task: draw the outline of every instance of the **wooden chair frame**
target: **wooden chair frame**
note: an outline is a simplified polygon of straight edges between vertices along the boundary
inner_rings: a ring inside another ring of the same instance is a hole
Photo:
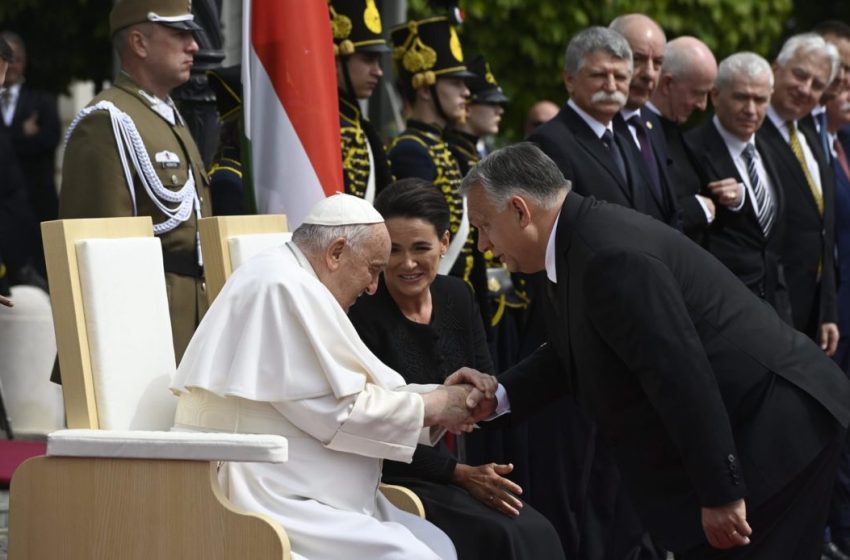
[[[215,461],[177,460],[42,456],[28,460],[17,469],[11,484],[9,560],[111,560],[117,558],[130,560],[154,558],[171,560],[244,558],[286,560],[291,557],[289,541],[282,527],[269,516],[240,511],[229,502],[218,484]],[[152,225],[149,217],[55,221],[42,224],[65,401],[69,428],[99,428],[76,254],[76,242],[81,239],[152,236]]]

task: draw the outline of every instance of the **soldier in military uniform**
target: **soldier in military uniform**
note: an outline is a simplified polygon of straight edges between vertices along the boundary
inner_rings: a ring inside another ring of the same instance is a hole
[[[377,193],[393,181],[383,144],[375,128],[362,114],[358,100],[369,99],[383,74],[381,67],[381,53],[390,52],[382,35],[382,25],[380,15],[374,0],[334,0],[329,3],[330,19],[333,35],[339,97],[343,175],[346,192],[372,202]]]
[[[397,179],[416,177],[430,181],[444,194],[450,210],[450,233],[452,237],[449,248],[438,272],[461,277],[473,287],[485,324],[489,326],[490,316],[485,262],[476,246],[474,233],[467,219],[464,199],[458,190],[463,176],[458,162],[443,137],[445,127],[465,119],[469,91],[465,80],[475,77],[464,64],[462,48],[457,32],[447,17],[433,17],[424,20],[408,22],[391,30],[393,56],[400,92],[410,107],[410,117],[407,122],[407,129],[393,140],[388,153],[392,172]],[[488,328],[488,340],[492,336]]]
[[[509,100],[502,90],[483,55],[476,55],[467,65],[468,70],[475,75],[466,81],[470,92],[466,118],[446,128],[444,136],[457,160],[463,176],[486,154],[482,145],[484,137],[498,135],[501,116]]]
[[[206,307],[197,227],[199,218],[209,212],[208,181],[198,149],[186,125],[169,95],[171,90],[187,81],[198,46],[191,33],[198,28],[191,12],[191,3],[186,0],[117,0],[110,14],[109,23],[114,45],[121,59],[121,72],[113,87],[101,93],[79,114],[69,128],[64,158],[62,189],[59,204],[59,218],[79,218],[147,215],[152,217],[155,233],[162,241],[175,353],[179,360]]]
[[[207,71],[208,82],[216,97],[216,104],[220,122],[219,145],[209,172],[211,202],[213,215],[238,215],[247,214],[242,174],[241,142],[242,138],[242,103],[241,64]]]

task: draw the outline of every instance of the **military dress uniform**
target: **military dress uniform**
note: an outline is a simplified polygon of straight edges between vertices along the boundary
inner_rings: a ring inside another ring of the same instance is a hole
[[[241,64],[207,71],[208,83],[216,97],[216,106],[221,126],[217,151],[209,170],[211,206],[214,215],[240,215],[249,213],[246,209],[241,156],[242,122],[242,103]]]
[[[363,116],[358,100],[354,96],[346,61],[347,57],[356,52],[381,53],[390,51],[383,36],[380,15],[374,0],[334,0],[329,3],[330,20],[334,43],[334,52],[341,65],[341,72],[345,87],[338,87],[339,101],[342,162],[345,192],[373,202],[375,196],[394,179],[390,169],[383,143],[373,124]]]
[[[111,88],[98,95],[77,117],[69,129],[64,156],[62,188],[59,203],[59,218],[80,218],[138,216],[151,216],[155,231],[162,244],[175,353],[179,360],[206,308],[198,233],[198,218],[209,213],[208,178],[199,152],[187,126],[171,100],[164,101],[143,90],[123,72]],[[132,148],[124,142],[116,144],[113,119],[123,122],[125,128],[136,129],[138,142]],[[143,178],[130,159],[131,149],[142,161]],[[164,192],[148,191],[147,186],[157,178]],[[121,152],[128,157],[128,167],[122,164]]]

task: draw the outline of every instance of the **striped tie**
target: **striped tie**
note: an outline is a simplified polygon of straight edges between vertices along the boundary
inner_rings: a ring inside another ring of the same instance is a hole
[[[750,142],[741,153],[747,168],[747,171],[754,196],[755,201],[754,208],[757,219],[765,236],[769,234],[775,219],[775,206],[773,202],[771,193],[766,184],[762,181],[756,165],[755,156],[755,146]]]
[[[803,171],[807,182],[821,216],[823,216],[824,210],[824,206],[823,197],[812,175],[807,163],[794,121],[788,121],[787,123],[789,134],[789,144]]]

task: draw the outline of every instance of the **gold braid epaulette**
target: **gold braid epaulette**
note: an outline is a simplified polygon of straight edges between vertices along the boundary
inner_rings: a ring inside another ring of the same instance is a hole
[[[361,198],[365,197],[368,182],[371,171],[368,152],[368,140],[358,122],[342,117],[341,135],[340,135],[345,188],[346,192]]]

